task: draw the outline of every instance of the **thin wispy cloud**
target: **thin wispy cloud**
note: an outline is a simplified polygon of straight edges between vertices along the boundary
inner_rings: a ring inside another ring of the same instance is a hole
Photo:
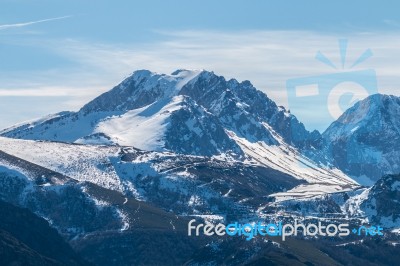
[[[59,44],[50,44],[49,48],[57,49],[57,52],[99,73],[106,73],[107,80],[116,82],[134,70],[146,68],[156,72],[169,73],[179,68],[207,69],[229,78],[236,78],[240,80],[248,79],[258,88],[264,91],[280,104],[286,105],[286,80],[297,77],[332,73],[332,69],[315,60],[315,56],[318,51],[322,52],[337,64],[341,64],[341,58],[338,46],[338,39],[342,37],[314,32],[304,31],[250,31],[236,32],[196,31],[174,31],[172,32],[160,32],[168,39],[146,44],[135,44],[127,46],[81,42],[76,40],[69,40]],[[363,33],[348,36],[348,47],[344,70],[348,71],[360,55],[367,49],[372,49],[374,56],[351,70],[368,69],[376,69],[380,88],[382,93],[400,94],[400,90],[396,87],[400,82],[396,71],[400,58],[397,45],[400,41],[400,37],[396,34],[382,33]]]
[[[3,30],[13,28],[17,28],[29,26],[35,24],[36,24],[53,21],[58,20],[60,20],[70,18],[73,16],[71,15],[67,15],[69,16],[64,16],[52,18],[45,19],[33,21],[27,22],[10,24],[6,24],[0,25],[0,30]]]
[[[33,45],[40,45],[74,62],[78,65],[73,69],[68,70],[62,69],[59,74],[45,72],[42,79],[51,78],[50,82],[53,86],[55,81],[64,84],[71,84],[71,93],[76,85],[70,83],[78,80],[81,84],[95,79],[98,83],[91,87],[91,93],[95,96],[102,91],[104,87],[114,85],[134,70],[143,68],[162,73],[169,73],[179,68],[207,69],[229,78],[236,78],[240,80],[248,79],[258,88],[264,91],[280,104],[286,105],[286,80],[290,78],[331,73],[333,70],[314,59],[317,52],[321,51],[335,63],[340,63],[341,58],[338,47],[338,38],[343,37],[305,31],[250,31],[236,32],[196,31],[175,31],[171,32],[160,32],[168,39],[147,43],[126,45],[93,43],[76,40],[69,40],[41,42]],[[399,94],[400,90],[396,87],[400,82],[397,76],[398,63],[400,59],[397,45],[400,41],[400,37],[396,34],[374,34],[362,33],[348,37],[349,42],[345,65],[348,70],[366,49],[372,49],[374,56],[352,70],[371,68],[377,71],[381,92],[386,93]],[[99,84],[103,84],[101,91],[96,90]],[[34,76],[41,76],[39,72]]]
[[[39,88],[34,88],[12,89],[8,89],[0,88],[0,97],[56,97],[71,96],[71,87],[66,87],[61,85],[59,86],[46,86]],[[74,87],[74,97],[80,97],[91,96],[90,87]]]

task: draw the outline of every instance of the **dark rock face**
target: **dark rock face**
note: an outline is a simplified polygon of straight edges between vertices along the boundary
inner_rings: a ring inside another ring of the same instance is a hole
[[[0,211],[2,215],[0,217],[0,265],[89,265],[89,263],[85,262],[80,256],[76,254],[57,232],[56,230],[50,227],[47,221],[35,215],[27,209],[20,208],[0,200]]]
[[[240,157],[243,153],[238,145],[228,136],[219,120],[213,115],[208,112],[203,108],[199,106],[188,97],[183,103],[183,108],[173,112],[170,117],[170,123],[165,136],[165,148],[173,151],[179,154],[186,154],[210,156],[223,153],[229,153],[235,157]]]
[[[267,128],[268,126],[281,136],[285,141],[298,147],[305,147],[320,137],[317,131],[311,133],[306,130],[303,124],[298,121],[295,117],[286,111],[283,107],[279,107],[262,92],[255,89],[249,81],[245,81],[240,83],[234,79],[226,81],[224,77],[215,75],[213,72],[203,72],[196,80],[185,85],[179,93],[190,97],[196,102],[218,117],[223,124],[225,128],[234,131],[237,135],[245,138],[253,142],[258,141],[263,141],[270,145],[274,145],[278,144],[273,132]],[[267,127],[262,124],[267,124]]]
[[[124,111],[130,110],[142,107],[152,103],[164,97],[168,97],[169,88],[172,84],[162,77],[165,75],[154,74],[147,70],[140,70],[134,72],[132,76],[126,79],[111,90],[99,96],[81,108],[80,112],[84,114],[95,112]]]

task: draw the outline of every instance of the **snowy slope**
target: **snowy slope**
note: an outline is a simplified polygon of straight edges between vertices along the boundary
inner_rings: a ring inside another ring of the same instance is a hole
[[[176,97],[170,101],[166,100],[156,102],[147,106],[129,111],[121,115],[109,117],[99,122],[99,123],[94,129],[92,135],[96,135],[96,133],[101,133],[108,136],[110,142],[126,146],[134,146],[140,149],[149,150],[161,150],[164,145],[163,137],[167,128],[168,121],[171,113],[180,109],[183,98],[181,97]],[[81,138],[75,141],[77,143],[91,143],[92,141],[90,137]]]
[[[146,153],[132,161],[132,164],[120,164],[121,148],[114,146],[81,145],[52,142],[42,142],[4,138],[0,138],[0,150],[28,161],[66,175],[80,181],[86,181],[94,183],[103,187],[125,192],[139,198],[145,198],[149,195],[138,192],[138,186],[132,178],[139,175],[144,177],[167,174],[163,182],[169,189],[183,191],[188,186],[187,182],[191,183],[194,176],[181,167],[181,162],[186,162],[188,168],[197,164],[215,160],[222,160],[227,162],[226,169],[242,164],[242,162],[233,160],[227,161],[219,156],[210,158],[204,157],[187,157],[182,158],[174,153]],[[241,167],[249,167],[260,166],[266,169],[274,169],[282,173],[282,178],[294,177],[299,180],[305,180],[310,184],[301,184],[284,192],[279,192],[272,195],[278,200],[284,200],[290,198],[308,197],[324,193],[329,193],[346,190],[357,186],[352,181],[338,171],[312,167],[310,162],[296,151],[287,146],[268,146],[262,143],[251,143],[237,137],[233,137],[245,151],[246,159]],[[176,164],[178,172],[172,170],[171,166]],[[216,192],[203,192],[211,195]],[[248,179],[253,176],[244,176]],[[281,182],[286,182],[283,178]]]
[[[272,131],[274,136],[280,145],[267,145],[263,142],[252,143],[245,139],[237,137],[233,132],[228,132],[232,137],[240,146],[246,155],[246,162],[252,164],[256,164],[269,167],[288,174],[301,180],[306,180],[309,184],[302,184],[288,191],[276,193],[271,195],[278,201],[296,198],[306,198],[329,193],[334,193],[340,191],[347,191],[358,187],[358,184],[352,179],[336,168],[328,168],[323,165],[319,165],[303,155],[295,148],[285,143],[283,139],[277,134]]]
[[[19,140],[0,137],[0,150],[12,155],[18,157],[46,168],[73,178],[79,181],[88,181],[100,185],[100,186],[117,190],[122,190],[119,178],[115,172],[113,167],[110,163],[110,158],[117,156],[119,149],[115,147],[80,145],[75,145],[53,142],[41,142],[25,140]]]
[[[220,213],[234,212],[238,208],[254,208],[271,193],[290,189],[299,184],[305,183],[286,174],[267,167],[261,167],[236,161],[228,162],[204,156],[180,155],[167,152],[147,152],[127,147],[68,144],[64,143],[9,139],[0,137],[0,165],[5,169],[13,169],[24,174],[31,179],[32,184],[41,174],[33,168],[42,167],[54,173],[48,173],[51,179],[58,181],[51,175],[57,175],[61,178],[65,178],[65,182],[54,182],[40,181],[38,185],[60,189],[65,186],[89,182],[104,188],[122,192],[125,196],[149,202],[166,209],[172,209],[176,213],[185,213],[202,214],[214,211]],[[24,170],[19,169],[20,160],[26,161]],[[5,161],[3,152],[14,157]]]
[[[127,147],[71,144],[55,142],[49,142],[0,138],[0,150],[17,157],[70,177],[81,182],[90,182],[108,189],[117,190],[141,200],[148,200],[162,206],[178,197],[181,201],[173,203],[177,210],[186,211],[188,207],[201,213],[212,207],[209,202],[218,201],[223,202],[236,199],[238,204],[243,201],[248,203],[265,202],[267,196],[272,196],[279,200],[285,200],[291,198],[305,198],[323,193],[329,193],[346,190],[356,187],[354,183],[338,171],[312,167],[311,162],[302,156],[294,149],[282,142],[279,146],[269,146],[264,143],[251,143],[236,136],[232,132],[228,132],[244,151],[245,160],[219,156],[207,157],[201,156],[179,155],[169,152],[146,152]],[[220,203],[224,205],[229,203]]]

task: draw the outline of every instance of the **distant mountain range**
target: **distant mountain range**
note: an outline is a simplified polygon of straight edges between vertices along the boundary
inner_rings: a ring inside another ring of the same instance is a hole
[[[400,101],[398,97],[377,94],[357,103],[348,110],[321,135],[318,131],[308,132],[298,119],[282,107],[278,106],[262,92],[257,90],[247,80],[240,83],[234,79],[228,80],[211,72],[203,71],[178,70],[169,75],[153,73],[147,70],[139,70],[108,92],[104,93],[87,104],[77,112],[63,112],[28,123],[15,126],[1,131],[1,136],[23,139],[57,141],[86,144],[99,144],[129,146],[151,151],[170,151],[181,154],[207,156],[222,155],[238,159],[247,157],[243,142],[253,145],[259,142],[268,147],[288,145],[317,161],[322,158],[325,164],[334,166],[361,183],[370,183],[383,175],[400,172],[400,164],[397,153],[400,144],[399,137],[399,119]],[[312,156],[316,149],[318,155]]]
[[[115,263],[98,250],[106,250],[105,254],[114,254],[116,262],[128,261],[134,265],[143,253],[130,250],[126,243],[141,245],[130,238],[145,230],[148,237],[160,229],[166,241],[175,241],[187,254],[178,263],[201,261],[195,255],[195,250],[210,244],[204,239],[193,241],[184,236],[189,217],[210,221],[292,217],[313,217],[319,219],[345,219],[354,224],[366,222],[380,223],[393,230],[400,227],[398,197],[400,189],[398,178],[399,169],[400,101],[399,97],[376,94],[357,103],[349,109],[322,134],[317,131],[309,132],[297,118],[283,107],[277,106],[267,95],[253,87],[249,81],[228,80],[209,71],[178,70],[169,75],[138,70],[111,90],[99,96],[84,106],[77,112],[62,112],[0,131],[0,199],[27,208],[48,220],[79,253],[95,264],[110,265]],[[162,259],[150,253],[149,264],[156,264]],[[163,247],[171,252],[171,248],[164,242]],[[220,248],[228,248],[223,241]],[[327,251],[335,261],[339,259]],[[113,244],[105,246],[103,240]],[[265,256],[255,253],[262,260]]]

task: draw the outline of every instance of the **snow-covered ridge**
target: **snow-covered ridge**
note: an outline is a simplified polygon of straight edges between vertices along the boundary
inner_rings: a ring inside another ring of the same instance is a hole
[[[121,183],[119,178],[110,162],[109,158],[114,157],[118,155],[119,148],[114,146],[103,146],[75,145],[53,142],[41,142],[26,140],[19,140],[0,137],[0,150],[12,155],[54,171],[73,178],[79,181],[86,181],[97,184],[103,187],[109,188],[121,191]]]

